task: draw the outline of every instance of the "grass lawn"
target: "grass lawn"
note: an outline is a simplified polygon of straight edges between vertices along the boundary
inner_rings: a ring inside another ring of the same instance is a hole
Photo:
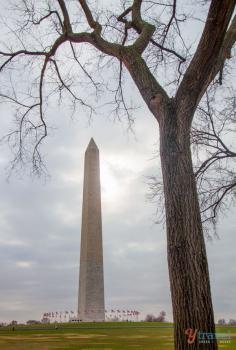
[[[9,327],[0,328],[0,350],[102,350],[129,350],[133,349],[146,350],[173,350],[173,328],[156,328],[164,325],[161,323],[119,323],[101,323],[71,324],[58,324],[58,329],[54,329],[54,325],[25,326],[25,327],[16,326],[14,331]],[[219,327],[216,332],[231,334],[231,342],[227,344],[219,344],[219,350],[231,350],[236,349],[236,328],[226,327]],[[165,323],[164,326],[172,326]]]

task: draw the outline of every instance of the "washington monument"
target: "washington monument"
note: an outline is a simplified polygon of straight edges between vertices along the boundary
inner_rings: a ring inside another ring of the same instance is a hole
[[[85,152],[84,169],[83,202],[82,213],[81,241],[80,256],[79,294],[78,303],[78,316],[81,321],[105,321],[104,298],[104,288],[103,265],[102,229],[101,206],[100,173],[99,158],[99,150],[92,137]]]

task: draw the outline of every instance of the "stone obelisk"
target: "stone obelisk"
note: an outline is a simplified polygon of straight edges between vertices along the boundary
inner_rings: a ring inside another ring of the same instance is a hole
[[[83,202],[82,213],[81,241],[80,256],[79,294],[78,303],[78,316],[79,320],[87,322],[92,321],[105,321],[104,298],[103,256],[102,235],[101,201],[100,178],[99,151],[97,146],[92,137],[85,152],[84,169]]]

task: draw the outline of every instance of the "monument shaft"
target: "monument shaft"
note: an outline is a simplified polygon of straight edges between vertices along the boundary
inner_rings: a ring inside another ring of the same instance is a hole
[[[83,200],[82,215],[81,239],[80,258],[79,292],[78,309],[78,315],[80,320],[85,321],[105,321],[104,298],[104,288],[103,265],[102,229],[101,206],[100,175],[99,156],[99,151],[93,139],[91,139],[89,144],[85,153],[84,170]]]

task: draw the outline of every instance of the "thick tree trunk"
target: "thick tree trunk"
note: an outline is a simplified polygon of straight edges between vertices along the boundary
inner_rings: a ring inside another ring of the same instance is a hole
[[[175,350],[201,350],[217,350],[217,344],[214,339],[207,343],[199,343],[197,332],[209,333],[214,335],[215,329],[206,252],[195,180],[192,164],[190,145],[190,130],[193,110],[192,106],[185,106],[185,111],[180,105],[176,106],[176,99],[170,99],[151,74],[143,59],[129,48],[126,52],[124,62],[147,105],[159,123],[160,133],[160,148],[165,200],[167,235],[168,260],[175,330],[174,329]],[[187,89],[182,102],[188,94]],[[193,344],[188,343],[188,338]],[[188,329],[188,335],[185,334]]]
[[[206,349],[217,350],[217,343],[213,340],[208,343],[202,344],[198,342],[198,334],[195,340],[190,346],[187,341],[188,337],[185,333],[187,329],[192,329],[192,332],[214,333],[215,329],[207,259],[197,193],[195,179],[193,171],[190,146],[190,126],[186,122],[184,116],[176,115],[173,108],[169,108],[169,112],[165,112],[165,116],[159,120],[160,128],[160,138],[161,160],[164,185],[167,234],[168,264],[171,289],[173,310],[175,339],[175,350],[194,349],[192,350]]]

